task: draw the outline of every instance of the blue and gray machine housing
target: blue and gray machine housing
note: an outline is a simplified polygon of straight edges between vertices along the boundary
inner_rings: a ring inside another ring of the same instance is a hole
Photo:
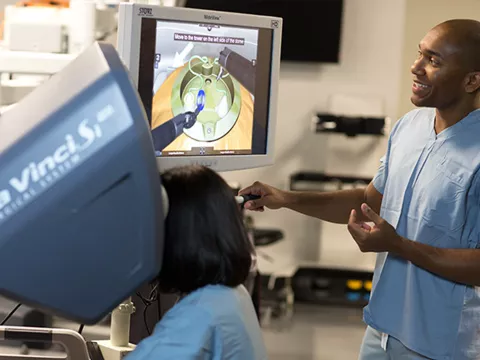
[[[109,44],[95,43],[60,72],[37,88],[0,118],[0,294],[28,305],[85,324],[95,324],[127,298],[141,285],[154,278],[161,268],[163,245],[163,222],[164,214],[160,181],[150,129],[141,100],[129,75],[114,47]]]

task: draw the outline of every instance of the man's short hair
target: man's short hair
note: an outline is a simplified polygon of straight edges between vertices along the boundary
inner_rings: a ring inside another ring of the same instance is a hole
[[[224,180],[215,172],[205,167],[189,166],[169,170],[161,176],[163,185],[167,191],[170,207],[166,222],[164,251],[162,268],[158,278],[160,289],[164,292],[188,293],[207,285],[219,284],[231,287],[235,287],[245,282],[251,267],[253,247],[247,235],[243,222],[240,210],[235,200],[232,190]]]

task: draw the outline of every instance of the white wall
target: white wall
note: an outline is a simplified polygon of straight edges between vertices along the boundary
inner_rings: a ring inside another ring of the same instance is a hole
[[[417,56],[418,44],[428,31],[436,25],[447,20],[463,18],[469,19],[480,20],[480,1],[476,0],[424,0],[420,1],[416,0],[406,0],[407,5],[405,33],[404,42],[401,90],[399,101],[399,116],[413,108],[413,106],[410,101],[412,81],[412,77],[410,71],[410,67]]]
[[[340,135],[315,135],[309,130],[313,112],[328,110],[328,97],[335,94],[346,94],[356,96],[371,96],[383,100],[385,114],[392,117],[396,116],[399,91],[402,43],[404,20],[405,0],[345,0],[345,6],[341,64],[325,65],[282,64],[279,95],[279,112],[276,139],[276,164],[271,167],[223,174],[228,181],[239,181],[244,187],[257,179],[283,189],[288,188],[289,176],[294,172],[308,170],[350,175],[373,176],[386,144],[385,140],[367,138],[347,139]],[[347,257],[366,262],[368,268],[373,262],[373,257],[360,255],[344,226],[326,224],[286,210],[254,214],[256,225],[264,227],[278,227],[285,231],[286,239],[275,248],[274,252],[291,259],[317,262],[320,258],[320,253],[335,256],[334,252],[345,247],[344,260],[351,262]]]
[[[0,21],[3,21],[4,17],[4,10],[5,6],[9,5],[13,5],[19,1],[15,0],[0,0]]]

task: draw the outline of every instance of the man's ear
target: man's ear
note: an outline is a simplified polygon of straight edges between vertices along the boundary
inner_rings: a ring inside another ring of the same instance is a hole
[[[465,83],[465,89],[467,93],[473,93],[480,89],[480,71],[478,72],[474,72],[470,73],[466,76]]]

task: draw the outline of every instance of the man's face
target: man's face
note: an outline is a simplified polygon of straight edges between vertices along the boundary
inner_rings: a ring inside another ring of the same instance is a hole
[[[412,95],[411,100],[414,105],[420,107],[433,107],[439,109],[446,109],[459,102],[467,93],[465,89],[465,80],[467,73],[464,63],[462,61],[462,55],[460,47],[453,42],[448,35],[445,29],[438,27],[430,31],[420,43],[419,48],[418,57],[412,66],[411,71],[413,75]]]

